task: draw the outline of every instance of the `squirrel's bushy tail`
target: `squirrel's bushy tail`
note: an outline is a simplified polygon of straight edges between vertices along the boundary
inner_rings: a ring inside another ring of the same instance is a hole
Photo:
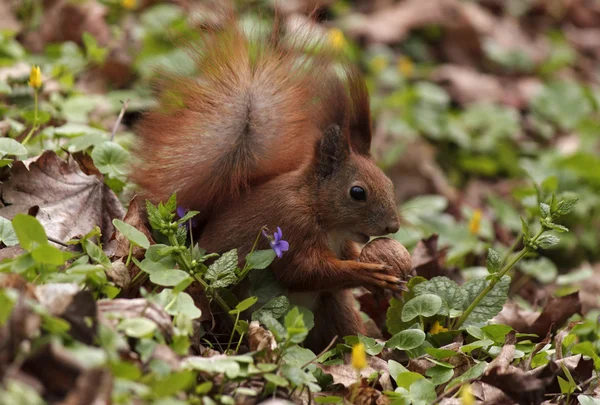
[[[198,75],[193,77],[165,75],[159,83],[158,106],[143,117],[137,130],[138,142],[134,150],[135,161],[131,176],[133,181],[142,187],[148,198],[155,201],[164,201],[176,191],[179,205],[206,213],[211,207],[235,198],[243,191],[282,173],[297,169],[311,158],[316,140],[320,135],[319,107],[323,102],[319,95],[323,82],[326,62],[313,58],[299,57],[298,48],[299,40],[292,44],[279,40],[251,41],[234,22],[221,29],[208,30],[202,39],[202,46],[189,50],[196,61]]]

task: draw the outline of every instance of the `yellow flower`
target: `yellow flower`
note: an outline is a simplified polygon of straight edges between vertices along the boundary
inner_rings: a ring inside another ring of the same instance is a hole
[[[365,349],[364,344],[360,343],[354,345],[352,351],[352,367],[359,371],[367,367],[367,361]]]
[[[39,66],[32,65],[30,73],[29,86],[37,90],[41,87],[42,83],[41,70]]]
[[[398,71],[404,76],[406,77],[410,77],[413,75],[414,71],[414,64],[411,60],[410,58],[404,56],[400,56],[397,66]]]
[[[121,0],[121,3],[123,7],[127,9],[132,10],[136,7],[137,3],[137,0]]]
[[[388,66],[388,60],[386,57],[382,55],[378,55],[373,58],[370,62],[370,67],[374,74],[378,74],[385,70]]]
[[[464,405],[474,405],[475,403],[475,398],[473,394],[472,389],[470,384],[466,384],[461,387],[459,394],[461,402]]]
[[[336,28],[333,28],[329,30],[328,35],[328,40],[332,47],[337,50],[342,49],[346,46],[346,41],[345,37],[343,33],[340,29]]]
[[[435,321],[430,330],[429,333],[433,335],[433,334],[437,334],[441,332],[445,332],[448,331],[448,328],[446,328],[440,325],[439,321]]]
[[[480,229],[482,213],[480,209],[476,209],[473,214],[469,223],[469,230],[471,234],[476,235],[479,233]]]

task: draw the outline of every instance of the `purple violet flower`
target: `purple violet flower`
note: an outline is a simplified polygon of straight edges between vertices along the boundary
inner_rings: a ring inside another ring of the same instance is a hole
[[[179,227],[185,226],[188,232],[190,231],[189,226],[191,225],[192,228],[195,228],[197,224],[197,219],[193,218],[179,225]],[[183,218],[189,211],[189,209],[180,206],[176,208],[176,212],[179,218]]]
[[[262,231],[263,235],[268,239],[272,249],[275,251],[277,257],[281,259],[283,252],[288,251],[289,247],[289,243],[282,239],[282,232],[280,227],[277,227],[277,231],[273,235],[273,237],[271,237],[267,234],[265,230]]]

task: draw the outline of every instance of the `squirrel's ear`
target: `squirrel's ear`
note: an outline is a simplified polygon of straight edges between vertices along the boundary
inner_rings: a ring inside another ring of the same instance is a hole
[[[352,67],[348,73],[348,81],[352,106],[352,113],[350,117],[350,141],[354,152],[363,155],[370,155],[370,150],[372,133],[371,128],[371,117],[368,92],[363,78],[361,74],[356,68]]]
[[[337,124],[332,124],[325,130],[322,138],[317,142],[316,161],[317,175],[321,178],[326,178],[332,174],[342,165],[344,160],[349,156],[350,152],[347,136]]]

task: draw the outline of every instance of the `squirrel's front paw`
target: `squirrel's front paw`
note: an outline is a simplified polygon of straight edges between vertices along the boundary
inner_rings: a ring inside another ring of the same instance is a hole
[[[407,289],[405,285],[409,277],[412,267],[410,255],[404,246],[395,240],[387,238],[378,238],[367,244],[362,250],[359,259],[359,261],[371,267],[373,271],[372,277],[374,286],[397,293]]]

